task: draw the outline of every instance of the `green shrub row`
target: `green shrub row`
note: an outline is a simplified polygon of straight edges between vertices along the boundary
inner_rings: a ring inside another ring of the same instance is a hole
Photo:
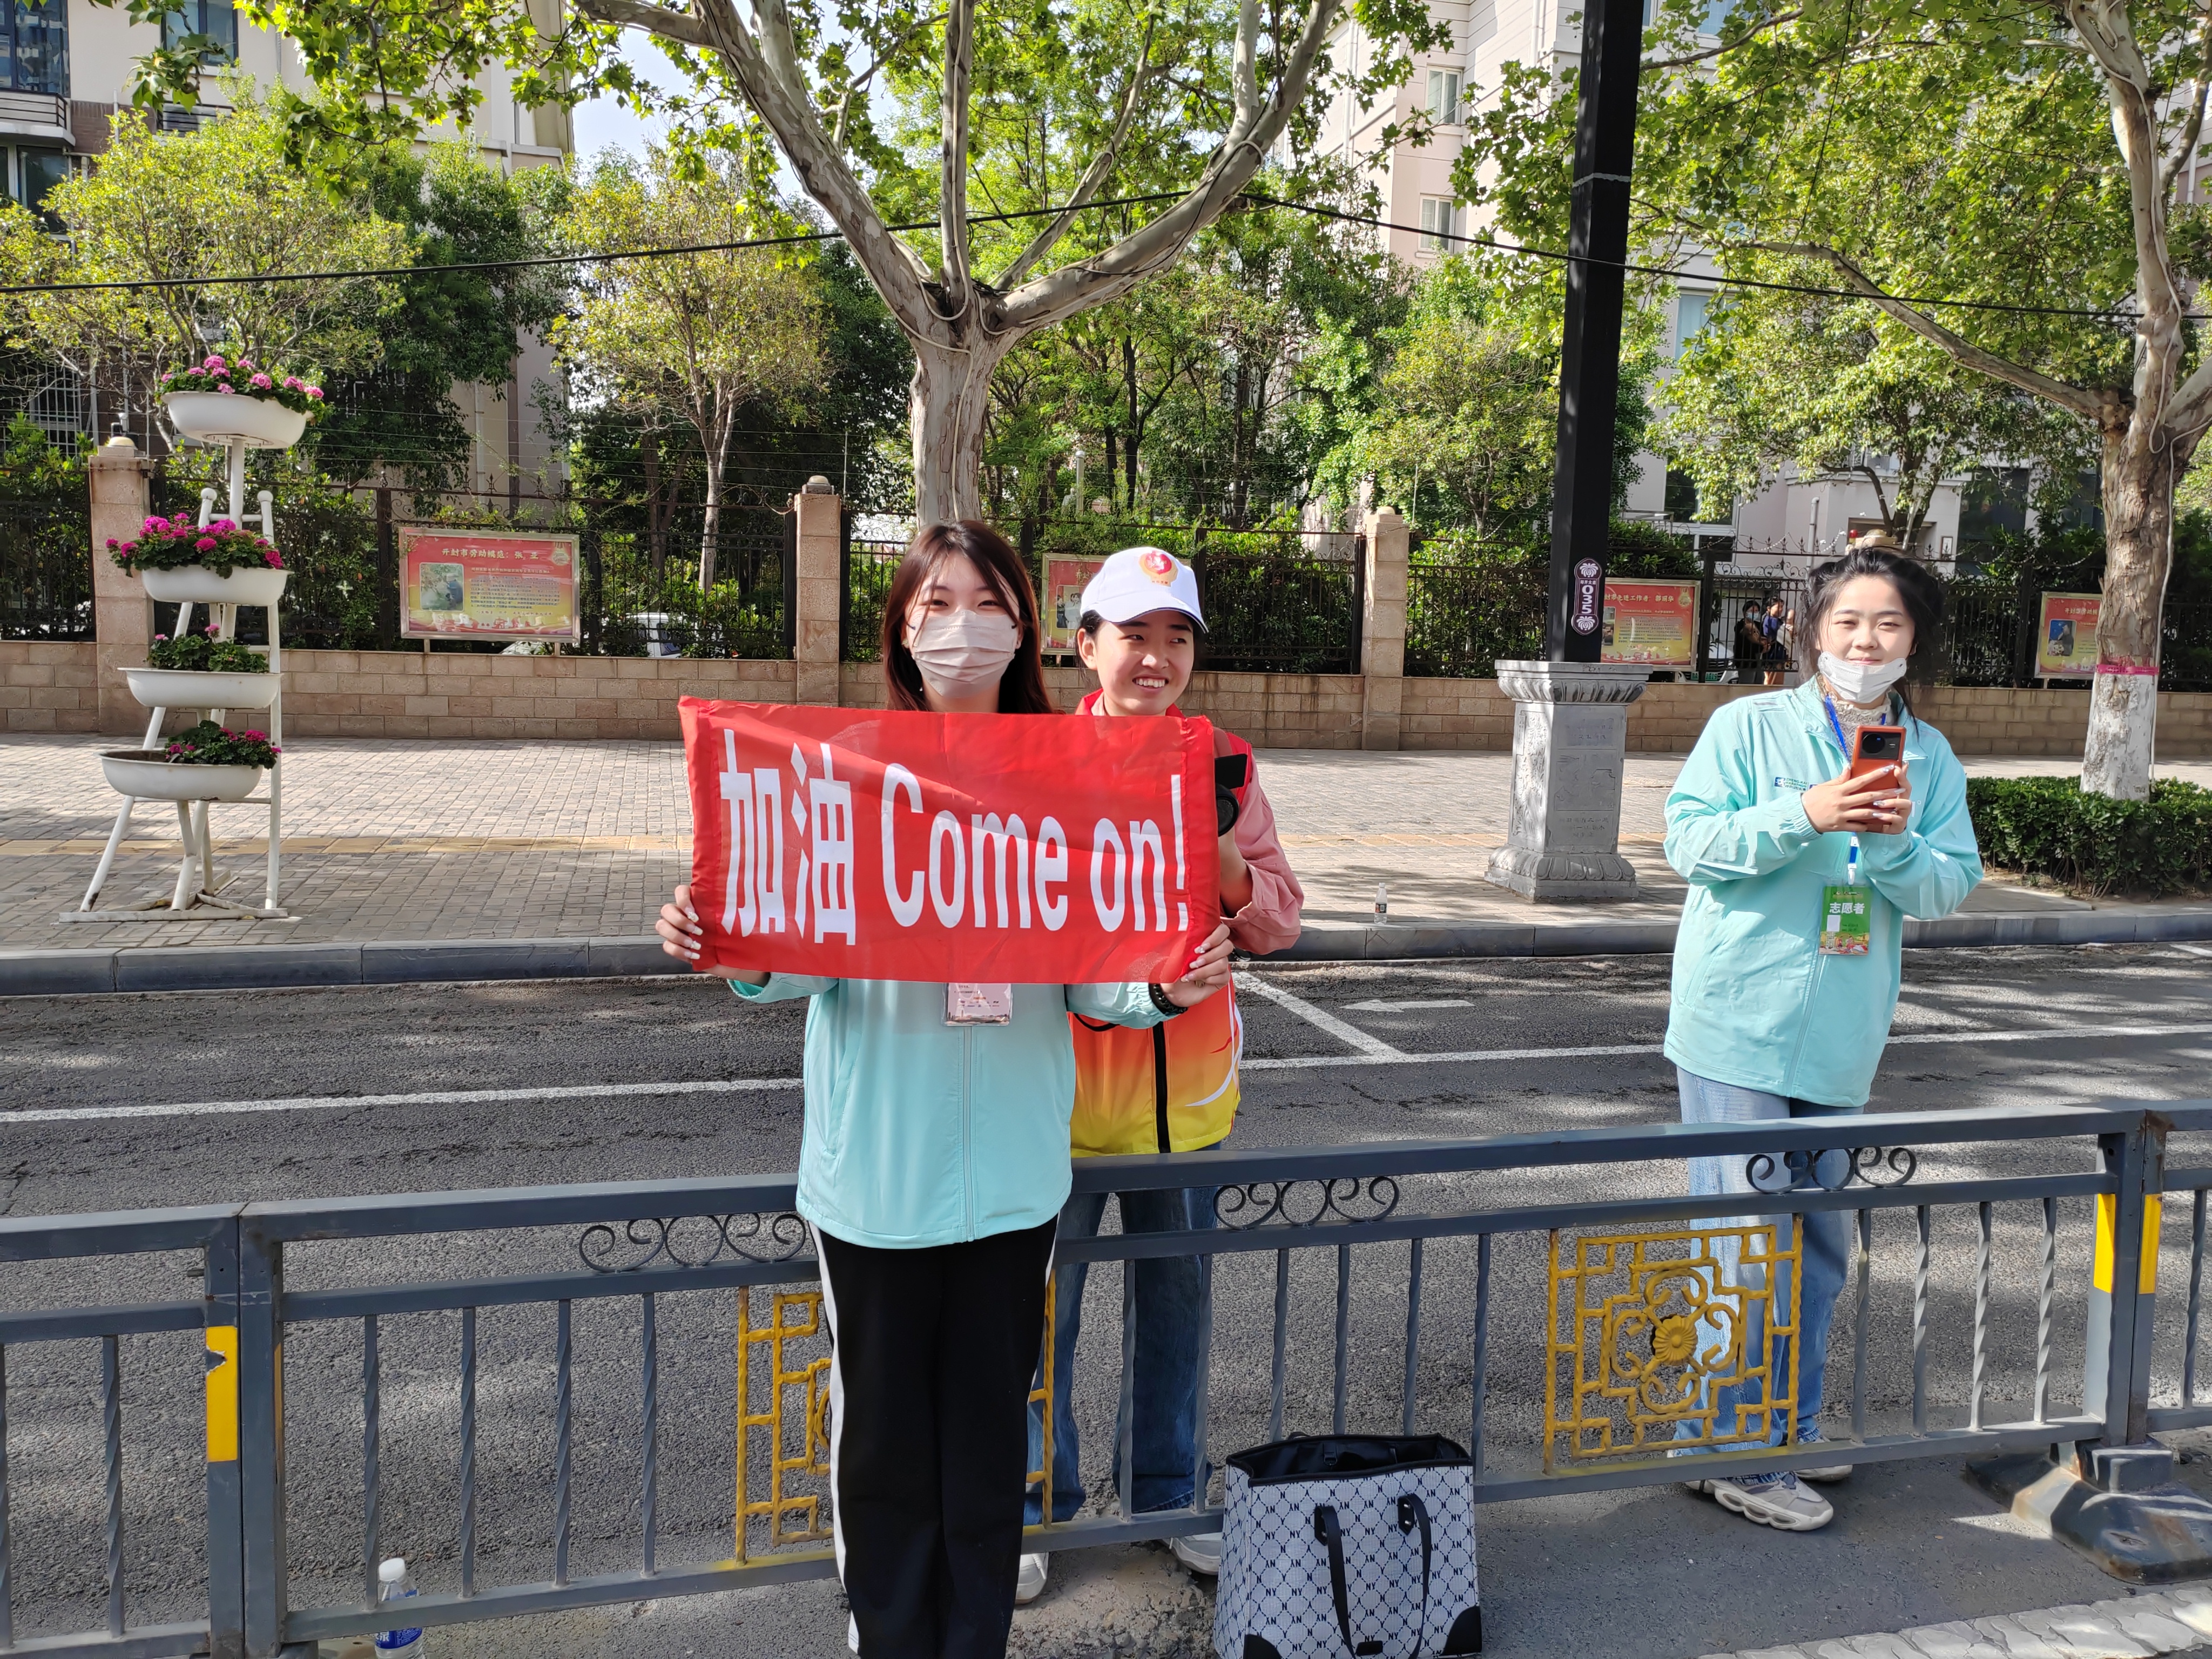
[[[2084,793],[2072,777],[1970,778],[1967,799],[1981,855],[1987,865],[2049,878],[2090,893],[2160,893],[2212,885],[2212,790],[2179,781],[2154,781],[2148,800],[2128,801]]]

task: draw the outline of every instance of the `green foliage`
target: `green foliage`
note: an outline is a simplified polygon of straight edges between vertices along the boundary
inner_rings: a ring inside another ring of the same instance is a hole
[[[129,542],[110,537],[106,544],[112,562],[128,574],[137,574],[146,570],[203,567],[221,576],[242,569],[281,568],[283,562],[276,549],[264,538],[227,519],[213,519],[204,528],[197,525],[191,516],[181,514],[167,519],[156,514],[145,520],[138,535]]]
[[[171,763],[217,765],[245,765],[263,769],[272,768],[281,750],[257,728],[234,732],[211,720],[204,720],[170,738],[166,751]]]
[[[207,629],[195,629],[174,639],[164,635],[155,635],[148,647],[148,665],[155,669],[196,672],[268,672],[268,661],[264,655],[235,641],[218,638]]]
[[[2051,878],[2083,892],[2155,895],[2212,885],[2212,790],[2172,779],[2154,781],[2148,800],[2123,800],[2083,792],[2070,777],[1970,778],[1967,800],[1982,856],[1987,864]]]
[[[81,507],[85,504],[86,478],[85,459],[92,446],[88,438],[68,447],[55,444],[27,416],[19,412],[10,418],[0,440],[0,501],[66,500]]]

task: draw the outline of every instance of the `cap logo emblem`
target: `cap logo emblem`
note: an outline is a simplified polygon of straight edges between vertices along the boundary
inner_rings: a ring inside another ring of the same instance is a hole
[[[1139,553],[1137,562],[1146,576],[1157,585],[1172,585],[1177,574],[1176,563],[1172,556],[1162,550],[1152,549]]]

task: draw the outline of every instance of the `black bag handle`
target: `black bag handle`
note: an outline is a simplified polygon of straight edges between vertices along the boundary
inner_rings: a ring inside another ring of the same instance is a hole
[[[1355,1643],[1350,1627],[1347,1586],[1340,1525],[1335,1507],[1318,1504],[1314,1512],[1316,1535],[1324,1545],[1328,1559],[1334,1606],[1340,1631],[1346,1651],[1357,1659],[1381,1654],[1382,1642]],[[1399,1498],[1397,1518],[1401,1534],[1409,1534],[1418,1524],[1422,1542],[1422,1589],[1420,1611],[1411,1659],[1418,1659],[1425,1644],[1432,1565],[1432,1531],[1429,1514],[1421,1498],[1409,1492]]]

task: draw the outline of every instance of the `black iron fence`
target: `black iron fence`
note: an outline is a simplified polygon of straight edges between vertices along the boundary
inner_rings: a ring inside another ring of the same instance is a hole
[[[70,495],[21,501],[0,499],[0,638],[52,641],[86,641],[94,637],[88,505],[82,485]]]

